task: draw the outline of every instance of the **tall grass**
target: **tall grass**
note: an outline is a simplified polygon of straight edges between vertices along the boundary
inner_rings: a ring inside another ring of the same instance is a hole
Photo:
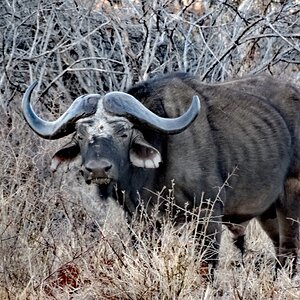
[[[36,187],[35,178],[29,179],[6,196],[7,202],[1,202],[1,299],[296,299],[300,296],[299,277],[291,280],[286,272],[280,273],[278,279],[274,281],[275,254],[270,241],[255,221],[247,227],[247,250],[243,261],[239,252],[233,245],[231,236],[227,229],[223,228],[222,241],[220,251],[220,263],[214,283],[207,281],[207,275],[203,259],[206,249],[202,247],[194,232],[200,222],[205,223],[208,219],[199,219],[196,214],[193,219],[179,226],[174,223],[172,216],[166,215],[162,220],[160,214],[154,210],[152,215],[140,213],[129,224],[121,208],[113,202],[101,203],[92,187],[83,185],[79,176],[76,180],[76,184],[82,184],[78,190],[72,186],[69,180],[61,180],[70,173],[76,178],[77,163],[63,169],[50,183],[39,179],[40,188],[33,198],[31,189]],[[162,225],[159,230],[154,226],[158,220]],[[20,156],[20,165],[26,157]],[[20,204],[12,206],[8,202]],[[2,185],[1,193],[5,192]],[[27,168],[27,162],[22,166]]]
[[[273,282],[274,251],[270,241],[254,221],[247,228],[247,248],[243,266],[240,254],[233,246],[230,235],[224,226],[220,251],[220,263],[214,284],[207,283],[202,258],[206,249],[201,249],[194,233],[199,218],[177,227],[170,217],[165,219],[159,232],[150,229],[160,215],[138,216],[129,226],[122,210],[112,201],[103,202],[97,195],[94,186],[87,186],[79,175],[80,161],[76,161],[52,175],[49,170],[51,156],[68,138],[58,141],[44,141],[32,133],[23,120],[20,107],[23,92],[31,81],[38,79],[35,108],[46,118],[57,118],[75,98],[84,93],[104,93],[114,90],[122,91],[138,81],[173,71],[188,71],[199,75],[202,80],[212,82],[249,74],[268,73],[278,77],[286,77],[295,83],[299,82],[299,1],[227,1],[135,1],[131,0],[111,1],[58,1],[14,0],[1,2],[0,80],[0,299],[236,299],[300,299],[300,276],[290,280],[287,273],[280,274],[277,280]],[[131,238],[132,234],[135,238],[134,246]]]

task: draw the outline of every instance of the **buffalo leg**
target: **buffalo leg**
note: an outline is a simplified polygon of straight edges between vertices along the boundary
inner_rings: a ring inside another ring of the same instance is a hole
[[[297,258],[300,246],[300,180],[297,178],[290,178],[286,180],[284,189],[284,193],[277,203],[277,207],[276,211],[279,224],[279,231],[280,237],[278,259],[281,266],[285,266],[289,260],[292,260],[292,276],[296,273],[297,262]]]
[[[266,233],[271,240],[272,240],[275,250],[277,257],[279,253],[279,235],[280,237],[279,229],[279,225],[277,217],[276,206],[274,203],[268,210],[258,217],[257,218],[258,221],[262,228]]]
[[[247,221],[239,224],[230,223],[226,223],[227,228],[229,229],[233,236],[233,242],[236,247],[240,250],[242,257],[242,262],[245,251],[245,232],[246,228],[249,223],[249,221]]]
[[[243,267],[245,265],[244,261],[245,247],[245,232],[246,228],[249,223],[249,221],[246,221],[239,224],[230,223],[226,223],[227,228],[229,229],[233,236],[233,243],[235,247],[239,250],[240,250],[242,263]]]
[[[272,241],[275,249],[276,256],[279,257],[279,244],[280,246],[279,237],[279,225],[277,217],[276,210],[275,206],[272,206],[272,216],[274,212],[274,216],[271,217],[269,214],[270,210],[269,212],[257,217],[257,219],[261,226],[268,236]],[[278,268],[280,265],[278,261],[276,262],[275,268],[274,281],[277,277],[277,272]]]
[[[203,258],[204,264],[199,268],[207,269],[209,270],[207,276],[212,282],[214,278],[214,271],[218,264],[219,255],[219,250],[221,237],[222,221],[222,205],[218,202],[213,204],[213,208],[205,208],[202,206],[199,211],[198,216],[199,223],[197,227],[197,235],[199,242],[198,248]],[[207,264],[211,266],[211,268],[207,268]]]

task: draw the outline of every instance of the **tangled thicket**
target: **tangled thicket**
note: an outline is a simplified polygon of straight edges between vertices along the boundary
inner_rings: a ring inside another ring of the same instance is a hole
[[[296,83],[300,80],[300,5],[298,0],[285,1],[233,0],[222,1],[196,0],[173,1],[111,0],[67,0],[63,1],[27,0],[4,0],[0,8],[0,27],[1,31],[0,50],[1,71],[0,76],[0,161],[1,165],[0,198],[0,298],[20,298],[55,297],[56,289],[61,290],[63,286],[71,286],[80,300],[82,285],[86,296],[110,299],[130,299],[174,297],[185,299],[198,296],[190,261],[184,261],[183,273],[175,270],[173,265],[165,266],[168,274],[160,273],[161,262],[166,258],[163,253],[152,252],[151,263],[147,251],[139,253],[138,260],[145,267],[137,266],[128,253],[113,266],[119,248],[124,250],[123,239],[116,238],[120,226],[127,227],[126,223],[110,224],[108,237],[103,232],[110,204],[101,204],[91,188],[87,189],[76,176],[78,167],[75,163],[53,179],[48,168],[50,155],[58,145],[51,142],[46,143],[34,135],[24,123],[20,108],[21,98],[28,84],[34,80],[38,80],[35,108],[42,111],[48,119],[59,116],[75,98],[84,93],[104,93],[114,90],[122,91],[138,81],[173,71],[186,71],[199,74],[200,79],[208,82],[221,81],[234,77],[265,72],[278,77],[285,77]],[[257,288],[250,293],[253,298],[282,294],[254,281]],[[235,277],[232,286],[236,298],[241,299],[246,289]],[[132,285],[132,293],[125,292],[129,281]],[[179,259],[182,255],[179,250],[172,254]],[[161,243],[169,238],[163,235]],[[152,281],[143,281],[148,275]],[[92,289],[93,285],[97,286],[98,292]],[[244,269],[246,278],[250,276]],[[140,273],[133,273],[140,268]],[[187,286],[186,279],[191,280]]]
[[[193,6],[176,5],[171,1],[143,1],[123,0],[114,5],[111,1],[51,1],[29,1],[7,1],[1,8],[1,28],[3,36],[1,41],[2,71],[0,85],[2,94],[1,105],[7,111],[12,102],[17,102],[28,83],[33,80],[38,79],[43,104],[56,108],[63,102],[54,100],[62,96],[69,101],[83,93],[96,92],[102,93],[113,90],[123,90],[140,80],[167,72],[178,71],[187,71],[199,74],[202,79],[209,81],[215,81],[247,74],[253,74],[265,71],[275,75],[286,73],[291,77],[299,75],[299,1],[272,1],[267,5],[260,4],[261,1],[241,1],[240,7],[236,6],[236,1],[189,1],[202,3],[200,10],[193,10]],[[102,8],[96,9],[98,3]]]

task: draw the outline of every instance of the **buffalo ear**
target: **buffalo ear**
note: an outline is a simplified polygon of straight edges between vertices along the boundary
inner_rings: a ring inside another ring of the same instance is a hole
[[[78,144],[72,141],[64,146],[63,148],[56,152],[52,158],[50,168],[52,172],[55,172],[61,163],[69,161],[71,161],[76,158],[80,151]]]
[[[131,144],[130,150],[129,152],[130,160],[134,166],[144,168],[158,168],[161,161],[161,155],[159,151],[148,143],[142,136],[139,135],[135,137],[135,138]]]

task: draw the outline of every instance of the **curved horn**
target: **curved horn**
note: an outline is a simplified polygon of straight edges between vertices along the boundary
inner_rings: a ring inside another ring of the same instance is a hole
[[[103,99],[103,105],[105,109],[109,112],[120,116],[124,116],[131,120],[134,123],[138,123],[142,125],[146,125],[151,128],[159,132],[170,134],[174,134],[179,133],[186,129],[196,118],[200,111],[200,101],[198,96],[193,96],[192,103],[187,111],[182,115],[176,118],[166,118],[160,117],[152,112],[134,97],[128,94],[120,92],[111,92],[106,95]]]
[[[93,94],[82,96],[76,99],[71,105],[65,113],[55,121],[46,121],[37,116],[33,110],[30,102],[31,96],[33,90],[36,86],[38,82],[33,82],[27,89],[23,97],[22,104],[22,109],[24,117],[26,121],[32,130],[40,136],[46,139],[58,139],[65,136],[70,134],[75,131],[75,122],[79,119],[89,116],[95,113],[97,109],[98,101],[102,98],[97,94]]]

